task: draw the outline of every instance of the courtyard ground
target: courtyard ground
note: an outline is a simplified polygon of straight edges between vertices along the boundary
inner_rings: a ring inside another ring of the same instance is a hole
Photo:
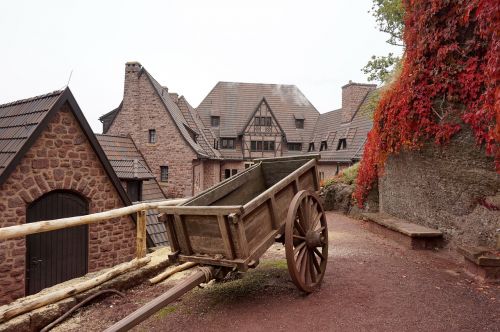
[[[366,231],[364,223],[339,214],[329,212],[329,260],[327,270],[321,289],[316,293],[305,295],[298,291],[289,278],[286,264],[284,247],[276,245],[267,253],[258,268],[234,280],[195,289],[173,304],[163,309],[136,327],[134,331],[350,331],[500,331],[500,286],[481,284],[464,274],[457,256],[447,250],[435,251],[416,251],[407,249],[390,240]],[[53,331],[101,331],[170,287],[179,279],[152,286],[142,285],[127,291],[125,300],[114,296],[80,310],[70,319]]]

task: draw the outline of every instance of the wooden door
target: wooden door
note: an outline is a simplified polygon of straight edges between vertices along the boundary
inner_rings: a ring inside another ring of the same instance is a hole
[[[26,260],[26,295],[34,294],[43,289],[73,278],[82,276],[87,273],[88,259],[88,225],[82,225],[69,228],[26,236],[27,255]],[[88,203],[84,198],[74,193],[65,191],[53,191],[43,196],[28,206],[27,211],[27,223],[83,215],[88,214]]]

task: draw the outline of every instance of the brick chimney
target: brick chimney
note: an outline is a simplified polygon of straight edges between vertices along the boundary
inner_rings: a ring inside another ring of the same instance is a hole
[[[178,104],[178,97],[179,99],[178,93],[169,93],[169,96],[174,103]]]
[[[346,123],[351,121],[355,113],[369,91],[376,89],[376,84],[370,84],[356,83],[349,81],[350,82],[342,87],[342,123]]]

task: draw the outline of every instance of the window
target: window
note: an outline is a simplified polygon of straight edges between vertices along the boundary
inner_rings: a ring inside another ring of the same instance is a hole
[[[337,150],[343,150],[347,148],[347,142],[346,138],[340,138],[337,147],[336,151]]]
[[[251,141],[251,151],[274,151],[275,149],[275,141]]]
[[[246,169],[253,165],[253,162],[245,162],[244,165],[245,169]]]
[[[224,178],[226,179],[237,174],[237,169],[225,169],[224,172]]]
[[[218,116],[211,116],[211,126],[214,127],[219,127],[220,123],[220,117]]]
[[[142,197],[142,181],[128,181],[127,184],[127,193],[129,197],[132,202],[137,202],[142,200],[141,195]]]
[[[302,144],[300,143],[287,143],[287,147],[289,151],[301,151],[302,149]]]
[[[255,117],[254,124],[256,126],[271,126],[272,124],[272,118],[270,117]]]
[[[160,181],[163,182],[167,182],[168,180],[169,170],[168,166],[160,166]]]
[[[325,139],[323,142],[322,140],[320,147],[320,151],[328,150],[327,149],[327,142]]]
[[[314,151],[315,150],[314,143],[315,142],[311,142],[309,145],[308,152]]]
[[[221,141],[221,148],[224,149],[235,149],[235,139],[233,138],[222,138]]]
[[[149,129],[149,135],[148,142],[151,143],[156,143],[157,140],[156,131],[155,129]]]
[[[216,139],[214,139],[213,145],[214,149],[218,150],[219,148],[218,140]]]
[[[297,129],[303,129],[304,127],[304,119],[295,119],[295,124]]]

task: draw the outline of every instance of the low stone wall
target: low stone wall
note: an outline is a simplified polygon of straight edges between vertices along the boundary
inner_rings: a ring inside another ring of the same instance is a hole
[[[500,227],[500,175],[496,173],[493,158],[486,156],[485,151],[475,144],[474,138],[469,130],[462,130],[448,145],[441,147],[430,144],[419,151],[404,152],[390,157],[386,163],[384,174],[379,180],[380,207],[382,211],[414,223],[441,230],[445,234],[445,238],[454,245],[461,244],[494,247]]]

